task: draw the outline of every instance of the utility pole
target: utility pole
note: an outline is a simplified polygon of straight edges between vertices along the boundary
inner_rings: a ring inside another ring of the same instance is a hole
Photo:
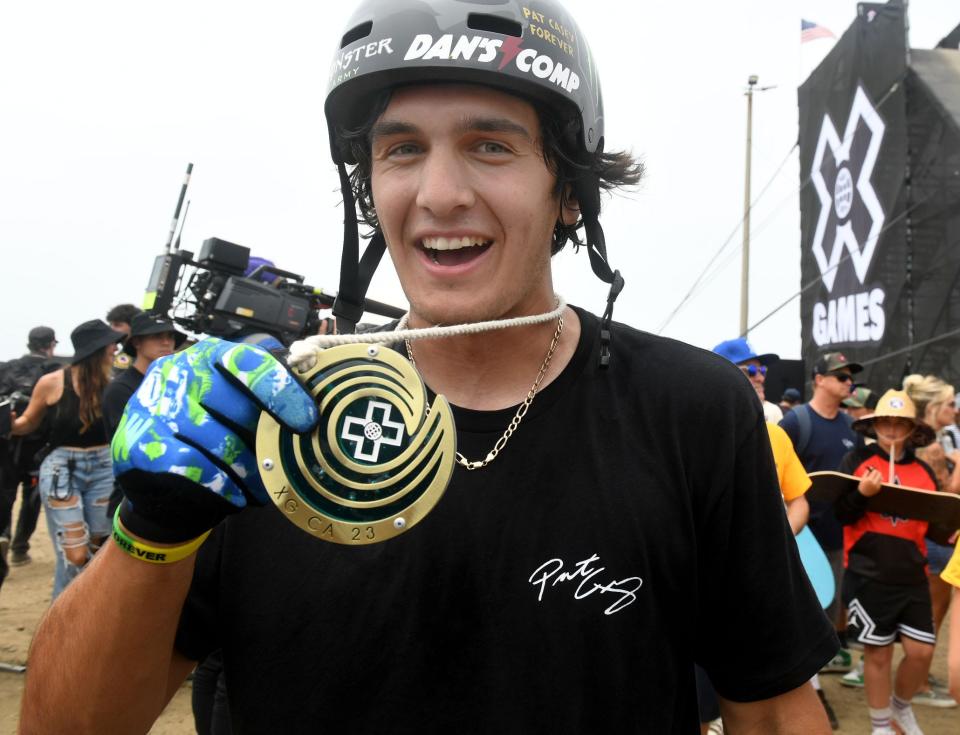
[[[752,127],[752,100],[754,89],[758,81],[758,75],[751,75],[748,79],[748,87],[745,95],[747,99],[747,122],[746,145],[745,181],[743,227],[742,262],[741,275],[740,322],[739,334],[745,336],[748,328],[749,293],[750,227],[751,181]]]

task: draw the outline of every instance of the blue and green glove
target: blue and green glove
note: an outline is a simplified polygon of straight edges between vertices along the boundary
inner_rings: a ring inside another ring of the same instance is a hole
[[[284,365],[262,348],[208,338],[190,348],[155,361],[128,403],[112,442],[114,472],[126,497],[119,514],[124,527],[144,540],[174,544],[195,538],[249,504],[262,505],[269,500],[258,470],[254,447],[256,429],[261,411],[266,410],[283,425],[297,433],[307,432],[319,422],[315,402]]]

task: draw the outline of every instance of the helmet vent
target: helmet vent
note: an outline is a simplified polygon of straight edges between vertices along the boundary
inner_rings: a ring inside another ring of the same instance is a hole
[[[498,16],[478,13],[469,13],[467,19],[467,27],[473,30],[491,32],[503,35],[516,37],[518,38],[522,37],[523,31],[522,25],[518,22]]]
[[[372,30],[373,22],[371,21],[366,21],[347,32],[342,38],[340,48],[342,49],[356,41],[369,36]]]

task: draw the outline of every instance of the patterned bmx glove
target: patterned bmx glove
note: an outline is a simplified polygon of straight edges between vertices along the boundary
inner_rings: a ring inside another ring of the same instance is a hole
[[[315,426],[319,416],[314,401],[282,364],[260,347],[209,338],[185,350],[155,361],[128,403],[112,442],[113,470],[126,496],[120,514],[124,526],[142,539],[164,543],[176,543],[195,538],[251,502],[259,506],[269,500],[257,467],[254,445],[255,433],[261,410],[265,410],[291,430],[302,434]]]

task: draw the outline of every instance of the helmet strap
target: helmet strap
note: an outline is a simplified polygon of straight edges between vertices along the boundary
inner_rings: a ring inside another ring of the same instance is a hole
[[[614,303],[624,286],[624,280],[618,270],[612,270],[608,261],[604,232],[599,222],[600,204],[600,189],[598,176],[590,171],[584,171],[576,180],[574,187],[586,235],[587,251],[594,274],[604,282],[610,285],[606,307],[601,321],[599,367],[605,369],[609,366],[610,358],[611,326]]]
[[[344,208],[344,231],[338,292],[333,307],[337,330],[340,334],[353,333],[365,310],[365,296],[373,276],[385,250],[385,240],[379,227],[375,232],[361,257],[359,253],[359,234],[355,200],[346,167],[341,161],[338,165]]]

